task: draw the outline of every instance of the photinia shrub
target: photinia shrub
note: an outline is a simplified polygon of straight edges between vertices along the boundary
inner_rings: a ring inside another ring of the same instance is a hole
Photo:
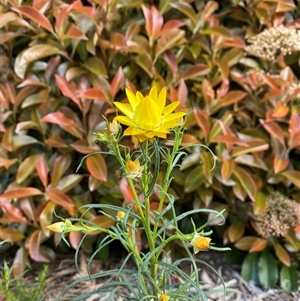
[[[191,208],[208,208],[219,211],[226,209],[226,224],[220,229],[215,228],[225,244],[230,244],[250,254],[259,252],[263,258],[277,258],[283,266],[283,275],[287,275],[286,268],[295,264],[294,254],[300,250],[299,234],[300,170],[298,159],[300,149],[299,10],[292,1],[157,1],[153,6],[147,1],[45,1],[24,1],[8,0],[0,3],[1,123],[1,225],[0,238],[18,246],[15,259],[17,275],[23,270],[28,254],[34,260],[46,262],[53,259],[55,254],[52,242],[59,243],[59,236],[52,237],[46,227],[56,220],[54,213],[67,218],[78,215],[77,209],[88,203],[122,204],[130,201],[130,190],[121,174],[115,173],[117,164],[114,160],[99,153],[88,157],[77,170],[83,156],[99,151],[100,147],[94,141],[94,133],[103,130],[106,118],[110,121],[115,116],[114,101],[127,102],[124,87],[147,94],[154,82],[160,87],[167,86],[169,102],[180,100],[179,110],[188,112],[187,128],[182,143],[190,146],[180,168],[173,171],[172,191],[178,212]],[[257,228],[257,221],[266,209],[268,200],[274,192],[278,192],[294,203],[295,217],[285,235],[262,237]],[[90,211],[86,217],[103,228],[111,225],[112,221],[95,211]],[[102,236],[92,235],[84,247],[90,252]],[[76,249],[80,241],[79,233],[70,233],[71,246]],[[193,145],[201,143],[209,147],[217,158],[216,167],[208,150]],[[126,138],[123,143],[133,150],[136,146],[135,139]],[[151,197],[153,210],[158,196],[154,193]],[[12,245],[8,242],[2,245],[4,251]],[[199,216],[199,220],[208,220],[209,216]],[[182,221],[181,227],[187,227],[187,223]]]

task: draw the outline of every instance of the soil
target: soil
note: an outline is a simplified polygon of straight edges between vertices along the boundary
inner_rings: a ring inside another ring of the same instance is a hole
[[[208,301],[288,301],[300,301],[300,289],[296,292],[289,294],[279,288],[272,289],[265,291],[253,284],[243,280],[240,275],[240,266],[225,264],[222,259],[219,253],[211,252],[201,253],[201,259],[212,265],[219,273],[222,277],[225,283],[227,288],[231,288],[233,291],[227,293],[227,295],[219,294],[213,295],[209,297]],[[55,262],[50,264],[49,275],[46,282],[43,301],[70,301],[76,296],[80,296],[88,292],[96,290],[104,282],[96,281],[80,281],[67,292],[63,298],[62,295],[67,287],[76,280],[88,276],[87,271],[88,256],[82,252],[79,256],[79,270],[76,269],[74,262],[74,254],[69,255],[59,256]],[[100,260],[94,259],[90,268],[92,273],[96,273],[103,270],[115,269],[120,267],[124,258],[117,256],[111,256],[107,264],[104,265]],[[203,267],[200,272],[204,284],[202,286],[203,289],[215,288],[219,286],[222,287],[220,280],[208,269]],[[38,272],[42,268],[42,264],[37,263],[33,263],[31,271],[26,272],[25,277],[25,283],[34,283]],[[103,301],[107,300],[107,296],[101,296],[95,294],[91,296],[80,300],[91,301]],[[119,297],[115,301],[122,301]],[[113,279],[107,279],[104,281],[110,281]]]

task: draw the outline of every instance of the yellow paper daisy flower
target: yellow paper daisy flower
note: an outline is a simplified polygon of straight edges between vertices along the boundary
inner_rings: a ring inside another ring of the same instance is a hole
[[[151,89],[148,95],[144,97],[138,90],[135,95],[130,89],[126,89],[126,93],[129,103],[125,103],[115,102],[116,107],[126,116],[118,116],[114,118],[119,122],[129,127],[124,131],[124,135],[131,136],[136,136],[140,142],[147,140],[151,140],[155,137],[165,138],[171,128],[176,127],[186,113],[182,112],[172,113],[180,103],[180,101],[174,102],[166,106],[166,86],[158,93],[157,87],[155,84]]]
[[[210,247],[210,245],[211,239],[202,235],[198,233],[195,233],[194,237],[191,242],[194,248],[194,254],[196,254],[200,251],[208,251]]]

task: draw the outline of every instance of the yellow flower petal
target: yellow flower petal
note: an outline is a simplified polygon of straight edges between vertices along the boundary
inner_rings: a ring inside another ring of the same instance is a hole
[[[163,138],[165,139],[171,128],[179,126],[179,122],[186,113],[182,112],[172,113],[180,103],[179,101],[174,102],[166,106],[166,99],[167,91],[165,87],[158,92],[158,87],[154,84],[148,95],[144,97],[138,90],[135,94],[127,88],[126,93],[129,103],[123,103],[115,102],[116,107],[126,116],[117,116],[115,119],[122,124],[128,126],[123,135],[131,135],[136,137],[141,142],[142,142],[148,139],[152,141],[156,137]]]

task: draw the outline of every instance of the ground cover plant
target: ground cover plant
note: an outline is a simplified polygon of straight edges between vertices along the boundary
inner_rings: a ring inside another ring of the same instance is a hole
[[[299,92],[299,9],[293,1],[197,1],[70,1],[25,1],[7,0],[0,3],[1,123],[1,221],[1,253],[17,246],[13,270],[14,275],[21,274],[28,258],[45,263],[55,259],[55,252],[64,252],[67,247],[60,240],[60,234],[52,235],[47,226],[59,220],[53,213],[66,219],[78,216],[77,210],[88,204],[121,206],[126,203],[128,189],[115,172],[118,168],[115,158],[100,153],[87,158],[80,169],[76,172],[83,156],[102,149],[103,145],[93,143],[95,132],[102,132],[106,125],[105,117],[110,123],[117,114],[113,102],[126,102],[125,88],[147,94],[154,83],[161,87],[166,86],[168,102],[181,101],[176,110],[193,113],[188,114],[181,146],[191,146],[185,150],[189,153],[172,172],[171,190],[177,215],[189,210],[204,208],[220,212],[224,209],[225,224],[220,227],[211,226],[224,244],[243,251],[236,257],[243,261],[243,276],[267,287],[280,283],[287,291],[294,290],[297,285],[296,273],[300,243],[297,237],[299,230],[300,176],[298,159],[300,141]],[[107,228],[116,222],[94,210],[90,210],[85,218],[103,228]],[[91,253],[104,237],[89,235],[81,247]],[[189,218],[178,223],[183,234],[193,232]],[[70,246],[78,248],[81,238],[78,232],[69,234]],[[200,214],[193,218],[196,225],[204,224],[212,217]],[[133,151],[137,146],[137,141],[129,137],[122,142]],[[212,170],[214,160],[209,151],[200,147],[200,143],[209,147],[217,158],[216,165]],[[274,220],[280,220],[284,226],[280,232]],[[156,184],[162,186],[163,172],[157,178]],[[267,226],[260,222],[269,218]],[[281,210],[274,210],[279,203]],[[172,147],[167,139],[166,146]]]

